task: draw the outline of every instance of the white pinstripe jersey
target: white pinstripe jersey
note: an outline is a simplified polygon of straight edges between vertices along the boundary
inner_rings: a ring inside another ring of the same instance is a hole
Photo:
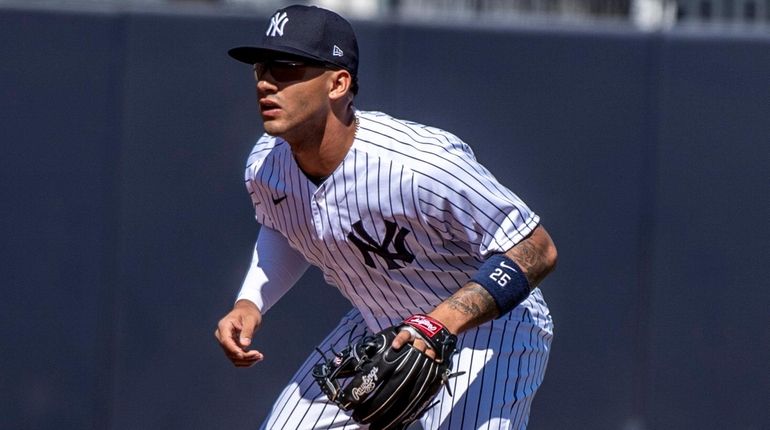
[[[497,181],[489,171],[477,162],[470,147],[455,136],[443,130],[393,118],[380,112],[356,111],[358,127],[353,145],[343,161],[330,176],[317,186],[304,175],[294,160],[288,142],[266,134],[258,141],[248,159],[245,177],[258,222],[278,231],[312,264],[321,269],[327,282],[337,287],[361,312],[370,328],[382,328],[394,324],[413,313],[427,313],[465,284],[488,254],[504,252],[527,236],[539,224],[539,218],[512,192]]]

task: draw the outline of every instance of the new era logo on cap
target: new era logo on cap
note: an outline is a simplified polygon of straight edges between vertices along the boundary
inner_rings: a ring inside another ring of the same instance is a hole
[[[342,49],[341,49],[336,45],[333,46],[333,51],[332,55],[338,57],[340,57],[344,56]]]

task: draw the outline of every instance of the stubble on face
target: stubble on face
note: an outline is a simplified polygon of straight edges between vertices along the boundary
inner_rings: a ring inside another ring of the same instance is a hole
[[[326,91],[326,81],[321,77],[325,74],[321,71],[305,81],[296,82],[283,86],[273,93],[265,95],[260,95],[260,100],[265,99],[269,100],[277,105],[277,109],[265,111],[261,106],[260,110],[265,131],[271,135],[280,137],[290,142],[304,139],[317,133],[318,129],[322,128],[328,109]]]

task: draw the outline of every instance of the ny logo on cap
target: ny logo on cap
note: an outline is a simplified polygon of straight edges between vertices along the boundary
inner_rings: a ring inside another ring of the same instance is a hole
[[[286,12],[277,12],[271,19],[270,25],[266,33],[267,36],[275,37],[276,36],[283,36],[284,30],[285,25],[289,20]]]

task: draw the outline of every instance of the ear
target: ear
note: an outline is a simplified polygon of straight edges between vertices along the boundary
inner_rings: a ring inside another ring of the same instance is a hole
[[[332,71],[330,78],[330,84],[329,97],[334,100],[337,100],[350,94],[350,90],[352,83],[352,77],[348,71],[343,69],[344,70],[338,70]]]

